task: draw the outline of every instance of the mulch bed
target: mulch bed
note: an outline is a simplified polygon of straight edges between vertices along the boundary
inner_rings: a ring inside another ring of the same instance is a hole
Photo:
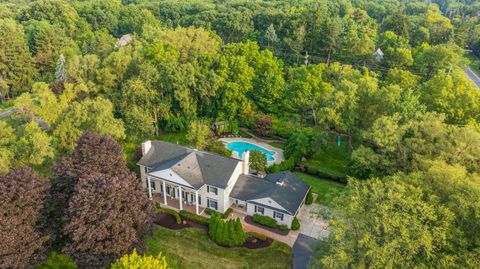
[[[255,249],[264,248],[269,246],[273,243],[273,239],[268,237],[267,236],[266,240],[262,240],[252,237],[248,237],[246,241],[243,246],[244,247],[250,249]]]
[[[161,212],[163,213],[156,213],[154,219],[154,223],[163,227],[175,230],[187,228],[192,227],[201,229],[208,232],[208,226],[206,225],[201,224],[188,220],[183,220],[182,223],[178,224],[175,217],[170,214]]]
[[[278,228],[273,228],[266,226],[261,225],[257,223],[252,220],[251,216],[246,216],[244,219],[246,223],[250,224],[263,229],[283,236],[288,235],[288,234],[290,230],[287,230],[283,231]]]

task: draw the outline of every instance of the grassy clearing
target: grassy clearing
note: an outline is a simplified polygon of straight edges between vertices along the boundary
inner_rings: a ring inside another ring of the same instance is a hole
[[[329,178],[337,180],[346,178],[347,172],[347,166],[349,159],[349,152],[346,144],[339,147],[335,146],[325,147],[318,149],[312,157],[308,160],[302,163],[302,164],[306,166],[310,174],[315,174],[321,177]]]
[[[284,149],[285,147],[285,143],[277,142],[269,142],[268,144],[272,146],[280,149]]]
[[[244,248],[224,248],[218,246],[210,240],[205,232],[199,229],[193,228],[188,228],[180,230],[172,230],[157,226],[153,236],[146,240],[147,245],[151,255],[156,255],[160,252],[166,257],[169,267],[176,269],[191,268],[223,268],[227,269],[240,268],[261,268],[265,269],[272,268],[291,268],[291,248],[284,244],[275,241],[271,246],[266,248],[253,250]]]
[[[312,192],[318,194],[316,202],[323,205],[329,205],[334,197],[338,195],[345,187],[345,185],[335,182],[328,180],[326,180],[300,172],[294,172],[299,177],[305,182],[311,186]]]

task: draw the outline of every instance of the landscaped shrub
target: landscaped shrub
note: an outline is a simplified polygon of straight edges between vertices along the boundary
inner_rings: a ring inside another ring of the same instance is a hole
[[[209,219],[205,217],[195,214],[185,210],[181,210],[180,212],[180,216],[184,219],[190,220],[196,222],[200,224],[208,225],[209,223]]]
[[[166,213],[171,215],[175,217],[177,225],[181,223],[181,219],[180,214],[176,211],[172,209],[162,207],[161,208],[159,203],[156,203],[157,211],[160,212]]]
[[[255,131],[260,135],[263,136],[271,136],[272,132],[271,127],[272,129],[272,119],[270,116],[262,114],[261,114],[257,116],[254,122]]]
[[[299,230],[300,228],[300,223],[298,219],[296,218],[298,217],[294,217],[294,218],[291,224],[291,229],[294,230]]]
[[[246,235],[246,237],[253,237],[260,240],[265,240],[267,239],[267,235],[266,237],[265,235],[253,232],[247,232]]]
[[[268,168],[269,172],[272,173],[280,172],[282,171],[293,170],[295,166],[295,159],[293,158],[289,158],[284,161],[278,164],[274,164]]]
[[[288,226],[285,224],[281,224],[280,226],[279,224],[279,228],[281,231],[285,231],[288,230]]]
[[[275,228],[277,225],[277,221],[274,219],[270,217],[257,214],[255,214],[252,216],[252,220],[257,223],[265,226]]]
[[[216,211],[210,208],[205,208],[205,210],[204,210],[206,214],[211,215],[216,212]]]
[[[226,219],[232,214],[233,210],[232,208],[228,208],[222,215],[222,219]]]
[[[58,253],[54,251],[54,252],[50,253],[49,259],[45,261],[36,268],[40,269],[76,269],[77,267],[75,263],[71,258],[60,253]]]
[[[234,220],[232,219],[225,221],[221,219],[221,214],[214,212],[211,216],[209,227],[209,235],[211,239],[220,245],[227,246],[240,246],[244,244],[246,239],[246,236],[244,232],[239,218]]]
[[[313,198],[312,191],[310,188],[306,196],[305,200],[305,204],[309,205],[313,203]]]

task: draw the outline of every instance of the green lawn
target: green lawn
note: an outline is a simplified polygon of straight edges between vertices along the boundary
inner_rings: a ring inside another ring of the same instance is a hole
[[[345,185],[335,182],[328,180],[326,180],[316,177],[304,173],[298,172],[294,173],[301,178],[305,182],[311,186],[312,192],[318,194],[318,199],[317,197],[316,203],[325,205],[329,205],[333,198],[339,194],[345,187]]]
[[[349,152],[346,144],[341,145],[343,146],[338,147],[334,145],[327,147],[323,147],[315,151],[314,155],[302,164],[306,166],[310,174],[315,174],[321,177],[329,178],[338,180],[346,178],[347,172],[347,166],[349,159]]]
[[[268,144],[272,146],[280,149],[284,149],[285,147],[285,143],[277,142],[269,142]]]
[[[189,228],[178,230],[171,230],[158,225],[152,237],[146,240],[150,255],[156,255],[160,252],[166,257],[169,267],[175,269],[183,268],[188,269],[192,268],[199,269],[204,268],[208,269],[215,268],[229,269],[238,268],[256,268],[260,269],[275,268],[291,268],[291,248],[285,244],[275,241],[271,246],[266,248],[253,250],[244,248],[225,248],[218,246],[210,240],[205,232],[196,228]]]

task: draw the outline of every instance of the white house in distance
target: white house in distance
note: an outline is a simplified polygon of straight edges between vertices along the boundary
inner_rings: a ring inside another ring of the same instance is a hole
[[[187,209],[199,215],[207,207],[222,213],[231,207],[238,209],[249,215],[260,214],[275,218],[279,224],[285,224],[290,228],[292,220],[298,213],[305,200],[306,195],[310,187],[295,175],[289,171],[270,174],[262,178],[249,173],[249,152],[243,153],[243,160],[223,156],[209,152],[201,151],[162,141],[147,141],[142,144],[142,157],[139,162],[142,180],[150,198],[156,200],[162,204],[178,210]]]

